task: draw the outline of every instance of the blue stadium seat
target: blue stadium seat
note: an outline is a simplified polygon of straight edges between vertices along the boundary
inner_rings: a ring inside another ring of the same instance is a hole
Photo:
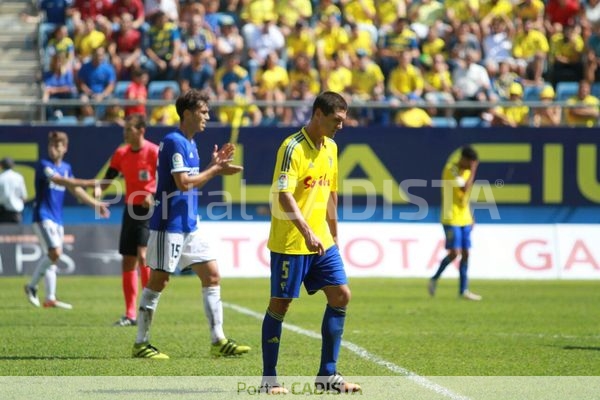
[[[485,127],[489,127],[489,123],[483,120],[479,117],[478,117],[472,116],[474,117],[465,117],[461,118],[459,122],[459,126],[464,128]]]
[[[600,82],[596,82],[592,84],[591,90],[591,94],[596,97],[600,99]]]
[[[79,121],[77,117],[68,115],[69,116],[62,116],[62,117],[55,120],[51,121],[52,124],[59,125],[78,125]]]
[[[540,99],[540,94],[544,86],[524,86],[524,90],[523,99],[525,102],[530,101],[539,101]]]
[[[456,128],[457,124],[456,120],[452,117],[433,117],[431,118],[433,127],[438,128]]]
[[[175,97],[178,97],[180,92],[179,85],[177,81],[151,81],[148,86],[148,99],[155,100],[160,100],[162,97],[162,92],[164,91],[165,87],[169,87],[173,88]]]
[[[578,91],[578,86],[579,86],[578,82],[558,82],[556,86],[556,101],[564,101],[576,95]]]
[[[116,84],[114,92],[114,97],[121,99],[125,99],[125,93],[127,88],[131,82],[132,81],[118,81]]]

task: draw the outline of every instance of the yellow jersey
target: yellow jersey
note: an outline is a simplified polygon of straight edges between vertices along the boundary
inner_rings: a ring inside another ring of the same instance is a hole
[[[337,144],[331,139],[327,137],[319,150],[308,136],[307,132],[303,129],[285,139],[278,150],[271,191],[273,201],[270,233],[268,243],[268,247],[271,251],[284,254],[314,254],[306,246],[304,238],[292,221],[287,218],[278,201],[278,194],[286,192],[292,194],[301,212],[307,223],[326,249],[335,244],[326,219],[328,201],[331,193],[337,191],[338,168],[337,157]]]
[[[460,226],[467,226],[473,224],[473,220],[469,202],[470,190],[464,193],[462,189],[471,176],[471,171],[467,169],[461,171],[456,163],[448,163],[444,168],[442,175],[442,206],[441,221],[443,225]]]
[[[520,102],[515,102],[515,105],[504,107],[499,107],[498,111],[506,117],[508,121],[512,122],[518,126],[529,126],[529,113],[530,111],[528,106],[524,105]]]
[[[598,125],[598,117],[581,117],[575,115],[571,113],[572,108],[568,108],[565,110],[566,118],[566,122],[568,126],[583,127],[593,127]],[[577,104],[596,107],[600,106],[600,99],[599,99],[592,95],[588,95],[582,100],[577,97],[579,96],[573,96],[567,100],[567,104]]]

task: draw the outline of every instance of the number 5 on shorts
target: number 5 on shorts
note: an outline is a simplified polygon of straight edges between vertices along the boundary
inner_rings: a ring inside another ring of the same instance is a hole
[[[290,262],[288,261],[283,261],[282,266],[282,271],[281,278],[282,280],[286,280],[289,276],[289,266]]]

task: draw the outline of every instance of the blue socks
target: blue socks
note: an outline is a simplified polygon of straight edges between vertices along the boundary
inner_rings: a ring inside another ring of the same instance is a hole
[[[344,327],[346,312],[346,308],[335,308],[327,305],[324,315],[321,328],[322,338],[322,347],[320,368],[318,374],[320,376],[326,376],[333,375],[336,371],[336,365],[341,345],[342,335]]]
[[[275,313],[267,309],[262,326],[262,346],[263,368],[263,377],[274,377],[277,375],[276,371],[276,367],[278,359],[280,341],[282,330],[283,316]]]
[[[467,274],[468,264],[468,260],[461,260],[459,268],[459,283],[460,281],[459,294],[463,295],[462,294],[468,289],[468,281]]]

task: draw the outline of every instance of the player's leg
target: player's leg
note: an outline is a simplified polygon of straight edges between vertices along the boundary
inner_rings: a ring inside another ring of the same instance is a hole
[[[143,289],[139,307],[138,324],[138,329],[136,338],[132,353],[133,357],[143,358],[164,359],[169,358],[166,354],[162,353],[149,343],[150,330],[152,323],[154,314],[157,308],[161,294],[168,282],[171,274],[175,271],[181,257],[181,250],[184,244],[184,234],[169,233],[164,231],[150,231],[148,247],[148,263],[152,269],[147,286]]]
[[[276,369],[278,358],[282,332],[282,324],[290,304],[294,298],[299,298],[300,288],[305,277],[308,265],[313,256],[295,255],[289,255],[271,252],[271,261],[270,300],[262,324],[262,345],[263,375],[261,385],[261,390],[272,394],[287,393],[287,389],[283,388],[277,381],[277,373]]]
[[[136,324],[136,304],[138,292],[137,254],[137,244],[135,235],[136,231],[135,226],[135,221],[130,215],[130,210],[128,205],[123,214],[119,242],[119,252],[122,256],[122,288],[125,305],[125,312],[123,316],[113,324],[116,326],[131,326]]]
[[[346,309],[351,297],[351,292],[348,286],[342,259],[337,246],[333,246],[327,250],[323,256],[315,256],[315,260],[305,279],[305,284],[309,293],[314,293],[318,290],[323,290],[327,298],[327,302],[323,316],[321,329],[322,339],[321,360],[315,383],[317,390],[331,390],[339,392],[354,392],[360,390],[360,386],[345,381],[337,370],[337,362],[340,350],[346,315]]]
[[[447,255],[441,262],[436,272],[430,280],[428,287],[428,291],[431,296],[434,296],[437,288],[437,282],[447,267],[458,255],[458,248],[460,248],[461,232],[459,227],[444,225],[444,229],[446,240],[445,247],[447,250]]]
[[[483,298],[479,295],[473,293],[469,290],[468,277],[469,250],[471,246],[471,238],[472,225],[462,227],[461,258],[459,269],[459,294],[463,299],[478,301]]]

